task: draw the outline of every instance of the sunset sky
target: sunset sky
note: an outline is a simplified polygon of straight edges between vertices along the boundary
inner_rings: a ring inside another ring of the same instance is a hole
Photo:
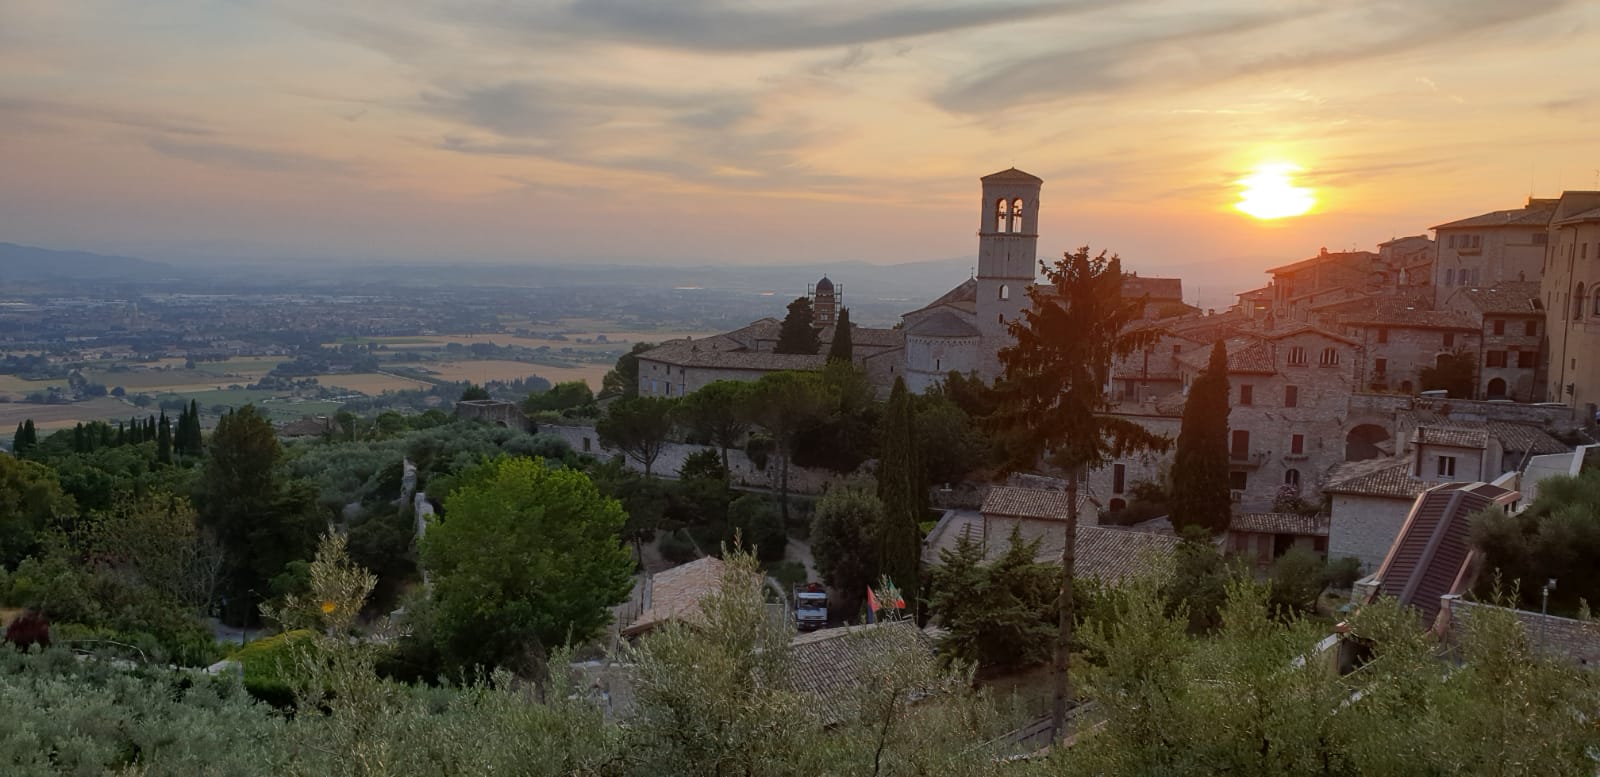
[[[1555,0],[1253,1],[900,2],[637,0],[542,2],[398,0],[153,0],[149,3],[0,0],[0,241],[181,259],[289,258],[773,263],[849,260],[896,262],[972,255],[979,218],[977,177],[1014,165],[1044,178],[1041,252],[1089,244],[1115,250],[1148,275],[1215,262],[1232,272],[1424,231],[1430,225],[1573,189],[1600,188],[1600,3]],[[1267,162],[1291,164],[1318,201],[1310,215],[1262,222],[1234,210],[1240,179]]]

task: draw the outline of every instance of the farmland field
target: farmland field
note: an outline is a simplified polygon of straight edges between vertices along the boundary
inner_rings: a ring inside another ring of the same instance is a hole
[[[26,380],[13,375],[0,375],[0,396],[8,396],[14,399],[18,400],[31,393],[44,391],[53,386],[65,388],[67,384],[65,380]]]
[[[338,387],[369,395],[377,395],[387,391],[397,391],[430,387],[425,382],[389,374],[375,373],[344,373],[340,374],[327,374],[315,376],[319,384],[325,387]]]
[[[44,404],[0,403],[0,432],[9,435],[19,423],[31,418],[40,431],[73,427],[78,422],[95,420],[124,419],[135,416],[143,417],[157,411],[150,409],[140,409],[114,398],[104,397],[86,401],[68,404]]]
[[[566,366],[555,366],[503,360],[483,360],[397,365],[431,373],[444,380],[480,383],[492,380],[509,380],[537,376],[554,383],[578,380],[585,381],[593,390],[599,390],[603,376],[613,365],[609,363]]]

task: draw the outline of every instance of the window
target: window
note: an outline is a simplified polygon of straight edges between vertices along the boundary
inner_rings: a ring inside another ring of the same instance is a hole
[[[1229,474],[1229,489],[1236,491],[1242,491],[1247,488],[1248,474],[1242,471],[1231,471]]]
[[[1303,434],[1294,434],[1291,438],[1291,454],[1296,455],[1300,455],[1304,454],[1304,443],[1305,439]]]
[[[1600,294],[1596,294],[1595,297],[1594,308],[1593,313],[1596,317],[1600,317]]]
[[[1455,270],[1452,268],[1446,270],[1444,286],[1453,286],[1455,281]]]
[[[1172,353],[1175,355],[1182,353],[1182,344],[1172,344]]]
[[[1115,463],[1113,466],[1113,477],[1112,492],[1119,494],[1124,493],[1125,489],[1125,465],[1121,463]]]
[[[1546,245],[1548,241],[1548,234],[1544,232],[1536,232],[1531,235],[1531,242],[1535,245]]]
[[[1108,502],[1109,511],[1113,513],[1120,512],[1126,508],[1127,504],[1125,500],[1118,498],[1113,498]]]
[[[997,201],[996,210],[996,232],[1006,232],[1009,219],[1009,209],[1006,200],[1002,199]]]
[[[1477,235],[1473,235],[1471,238],[1471,247],[1475,249],[1479,248],[1480,244],[1481,236]],[[1476,281],[1476,273],[1474,278]]]
[[[1004,314],[997,314],[997,323],[1004,324]]]
[[[1012,205],[1011,227],[1010,231],[1018,233],[1023,232],[1023,218],[1024,204],[1022,199],[1018,198],[1013,200]]]
[[[1003,301],[1009,300],[1009,285],[1003,284],[999,286],[997,294],[998,300]]]
[[[1520,351],[1517,355],[1517,367],[1523,369],[1533,369],[1537,367],[1537,353],[1532,351]]]
[[[1285,485],[1297,487],[1300,485],[1300,474],[1298,470],[1293,468],[1285,470],[1284,481]]]
[[[1533,337],[1538,335],[1538,323],[1535,319],[1525,322],[1525,336]]]
[[[1402,394],[1409,395],[1413,393],[1414,384],[1411,381],[1407,380],[1400,383],[1400,393]]]
[[[1376,358],[1374,365],[1374,372],[1377,377],[1382,377],[1386,375],[1386,370],[1387,362],[1386,358]]]
[[[1506,327],[1505,326],[1506,322],[1502,319],[1497,319],[1493,321],[1493,335],[1504,335]]]
[[[1231,441],[1230,454],[1231,458],[1238,460],[1247,459],[1249,455],[1249,432],[1246,430],[1233,430],[1231,433]]]
[[[1377,331],[1377,342],[1380,344],[1387,344],[1389,340],[1389,333],[1387,327],[1380,327]]]
[[[936,358],[936,362],[935,366],[936,368],[935,372],[942,372],[942,360]]]
[[[1485,366],[1489,368],[1503,368],[1507,366],[1507,351],[1486,351]]]
[[[1576,294],[1573,300],[1573,305],[1572,320],[1581,320],[1585,311],[1586,295],[1585,284],[1579,283],[1576,289]]]
[[[1296,346],[1290,348],[1288,363],[1292,365],[1305,365],[1307,361],[1306,351],[1304,347]]]
[[[590,438],[586,436],[582,438],[582,448],[584,452],[590,452],[592,443]]]
[[[1323,367],[1332,366],[1336,366],[1339,362],[1339,352],[1334,347],[1328,347],[1323,349],[1320,356],[1319,363]]]
[[[1240,404],[1244,406],[1248,406],[1253,404],[1253,386],[1249,384],[1240,385]]]
[[[1437,463],[1437,474],[1442,477],[1454,477],[1456,469],[1456,457],[1452,456],[1439,456]]]
[[[1457,244],[1457,235],[1451,234],[1448,239],[1448,248],[1456,248]]]
[[[1298,387],[1293,385],[1287,385],[1285,389],[1284,403],[1285,407],[1297,407],[1298,403]]]
[[[1449,348],[1454,346],[1455,334],[1451,332],[1447,332],[1443,334],[1443,347]]]

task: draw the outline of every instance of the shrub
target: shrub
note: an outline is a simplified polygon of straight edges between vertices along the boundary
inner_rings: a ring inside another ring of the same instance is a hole
[[[1302,548],[1296,548],[1281,556],[1273,565],[1270,573],[1271,585],[1269,604],[1273,609],[1289,613],[1314,613],[1317,597],[1321,594],[1324,584],[1324,564],[1315,554]]]
[[[750,436],[746,444],[745,451],[747,456],[758,471],[765,471],[771,454],[775,447],[775,441],[771,436],[757,433]]]
[[[243,668],[244,687],[253,696],[276,707],[287,709],[294,707],[294,691],[291,681],[295,674],[296,651],[313,645],[313,636],[309,630],[302,629],[284,632],[256,640],[228,657],[240,663]]]
[[[5,633],[5,640],[24,652],[35,645],[45,648],[50,646],[50,622],[42,614],[30,610],[20,615],[7,626]]]
[[[1342,590],[1349,590],[1361,576],[1360,560],[1354,557],[1346,557],[1329,561],[1323,573],[1323,581],[1327,587]]]
[[[695,560],[698,556],[694,543],[686,532],[681,529],[670,533],[662,533],[658,541],[658,548],[663,558],[676,564],[680,564]]]
[[[763,497],[752,494],[748,494],[733,501],[728,510],[728,535],[725,539],[731,546],[736,532],[742,547],[754,549],[758,559],[764,562],[777,561],[783,559],[788,537],[781,516]]]

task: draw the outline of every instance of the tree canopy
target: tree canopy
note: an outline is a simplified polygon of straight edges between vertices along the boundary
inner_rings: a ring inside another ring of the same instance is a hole
[[[773,349],[776,354],[798,354],[815,355],[820,349],[820,339],[815,325],[813,303],[808,297],[798,297],[788,305],[787,313],[781,324],[778,341]]]
[[[835,328],[835,332],[827,357],[828,361],[839,361],[850,362],[853,357],[853,332],[848,308],[841,308]]]
[[[594,427],[602,445],[620,450],[643,467],[647,478],[652,474],[653,466],[663,451],[674,428],[674,411],[678,400],[664,397],[633,397],[615,400]]]
[[[1227,373],[1226,344],[1220,340],[1214,344],[1207,368],[1201,371],[1190,386],[1184,409],[1172,472],[1172,486],[1170,496],[1171,518],[1174,528],[1180,531],[1192,525],[1214,534],[1226,531],[1231,517],[1232,505],[1229,490],[1228,418],[1230,411],[1230,390]]]
[[[616,397],[626,398],[639,396],[639,368],[638,359],[639,355],[654,348],[655,344],[642,342],[634,344],[630,350],[618,357],[614,367],[603,376],[599,398],[604,399]]]

